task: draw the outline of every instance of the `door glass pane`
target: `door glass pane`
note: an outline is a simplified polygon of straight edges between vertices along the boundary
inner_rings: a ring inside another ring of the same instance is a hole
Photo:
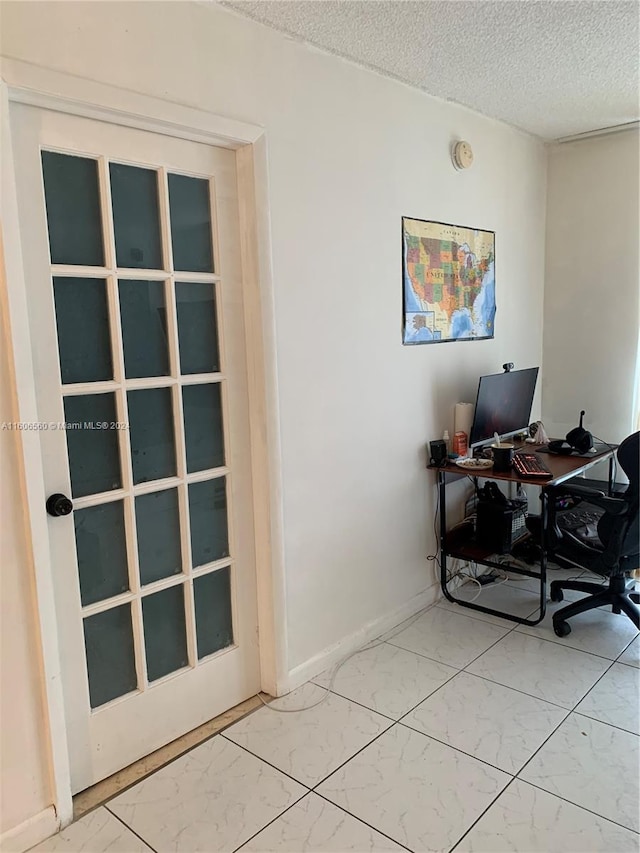
[[[53,281],[61,377],[63,383],[75,383],[108,380],[113,378],[106,280],[100,279],[54,277]]]
[[[133,637],[130,604],[125,604],[84,619],[84,633],[91,708],[95,708],[109,701],[137,689]]]
[[[193,579],[194,590],[196,625],[198,657],[202,658],[219,650],[233,644],[232,610],[231,601],[230,568],[226,567]]]
[[[168,352],[166,311],[164,283],[159,281],[119,280],[120,307],[126,379],[167,375],[170,373]]]
[[[118,430],[114,427],[117,421],[114,393],[67,396],[64,401],[65,420],[67,425],[66,434],[73,497],[79,497],[120,488],[122,484],[118,446]]]
[[[129,587],[125,531],[122,501],[117,501],[74,511],[74,519],[81,599],[83,607],[127,591]]]
[[[189,484],[189,505],[191,528],[191,539],[193,568],[229,556],[227,521],[226,478],[222,477],[212,480]]]
[[[171,399],[171,391],[168,387],[130,391],[127,396],[133,473],[134,484],[174,476],[176,472],[176,459],[174,443],[173,414]]]
[[[182,572],[178,499],[177,489],[169,489],[136,497],[135,502],[140,578],[142,585]]]
[[[214,468],[224,465],[224,442],[222,420],[220,383],[183,386],[183,401],[187,466],[188,473]]]
[[[209,196],[209,180],[176,174],[168,174],[168,181],[174,269],[180,271],[213,272],[213,257],[211,216]]]
[[[177,318],[179,337],[180,368],[181,374],[191,374],[216,372],[220,370],[214,285],[203,283],[183,283],[177,282],[175,286],[177,309]]]
[[[149,682],[158,679],[169,673],[186,666],[188,662],[186,637],[183,584],[180,584],[142,598],[142,603],[147,669]]]
[[[51,259],[51,263],[93,266],[104,266],[104,255],[99,192],[98,163],[95,159],[42,151],[42,163]]]
[[[157,171],[115,163],[110,163],[110,174],[117,266],[122,267],[152,269],[163,269],[158,201],[158,184]]]

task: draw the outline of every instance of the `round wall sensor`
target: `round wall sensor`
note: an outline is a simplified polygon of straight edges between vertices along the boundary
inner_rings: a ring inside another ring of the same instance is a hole
[[[466,141],[459,141],[454,145],[452,156],[454,166],[458,169],[467,169],[473,164],[473,152],[470,144]]]

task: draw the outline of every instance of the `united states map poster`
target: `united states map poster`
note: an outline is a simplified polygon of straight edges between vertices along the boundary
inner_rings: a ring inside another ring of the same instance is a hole
[[[403,343],[407,345],[448,341],[494,338],[495,307],[495,232],[403,217],[402,223],[403,255],[404,320]]]

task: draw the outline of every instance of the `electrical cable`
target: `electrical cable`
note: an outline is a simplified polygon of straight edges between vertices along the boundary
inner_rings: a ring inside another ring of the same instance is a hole
[[[352,652],[344,658],[335,666],[330,678],[328,687],[324,688],[325,692],[318,700],[307,706],[299,708],[279,708],[275,707],[270,703],[265,701],[259,693],[256,694],[264,706],[275,712],[282,713],[297,713],[306,711],[316,707],[323,703],[328,697],[332,691],[338,673],[343,666],[351,659],[357,655],[375,648],[382,645],[412,625],[419,617],[432,608],[436,606],[437,602],[424,608],[408,620],[401,623],[397,630],[390,634],[388,633],[384,634],[384,639],[378,639]],[[288,693],[276,699],[281,699],[290,694]]]
[[[394,633],[384,635],[384,639],[380,639],[368,644],[346,656],[335,666],[331,675],[328,687],[324,688],[325,692],[319,699],[307,706],[296,708],[278,708],[265,701],[259,693],[256,695],[264,706],[275,712],[282,713],[299,713],[317,707],[324,702],[332,691],[337,676],[341,668],[351,659],[357,655],[375,648],[383,644],[408,628],[422,615],[437,604],[437,602],[420,611],[409,620],[402,623]],[[436,496],[436,511],[434,515],[434,534],[437,547],[439,541],[438,527],[440,516],[440,492],[438,488]],[[478,591],[471,601],[475,601],[482,591],[482,585],[473,576],[464,574],[462,570],[459,570],[447,578],[447,582],[456,577],[465,577],[478,585]],[[436,547],[436,552],[427,556],[427,561],[435,562],[440,570],[439,552]]]

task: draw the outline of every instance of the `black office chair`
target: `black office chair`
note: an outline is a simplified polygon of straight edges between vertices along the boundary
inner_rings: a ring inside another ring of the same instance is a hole
[[[549,538],[547,544],[550,558],[555,562],[568,568],[579,567],[609,578],[608,587],[580,580],[556,580],[550,584],[550,599],[556,602],[563,601],[563,589],[575,590],[591,594],[557,611],[553,616],[553,628],[557,636],[564,637],[571,633],[571,627],[566,620],[588,610],[610,605],[614,614],[625,613],[640,629],[640,594],[627,589],[626,574],[640,567],[639,519],[640,453],[640,431],[624,439],[617,452],[618,463],[630,481],[626,490],[611,498],[599,490],[583,486],[573,482],[549,488]],[[567,500],[576,504],[569,509],[558,509]]]

